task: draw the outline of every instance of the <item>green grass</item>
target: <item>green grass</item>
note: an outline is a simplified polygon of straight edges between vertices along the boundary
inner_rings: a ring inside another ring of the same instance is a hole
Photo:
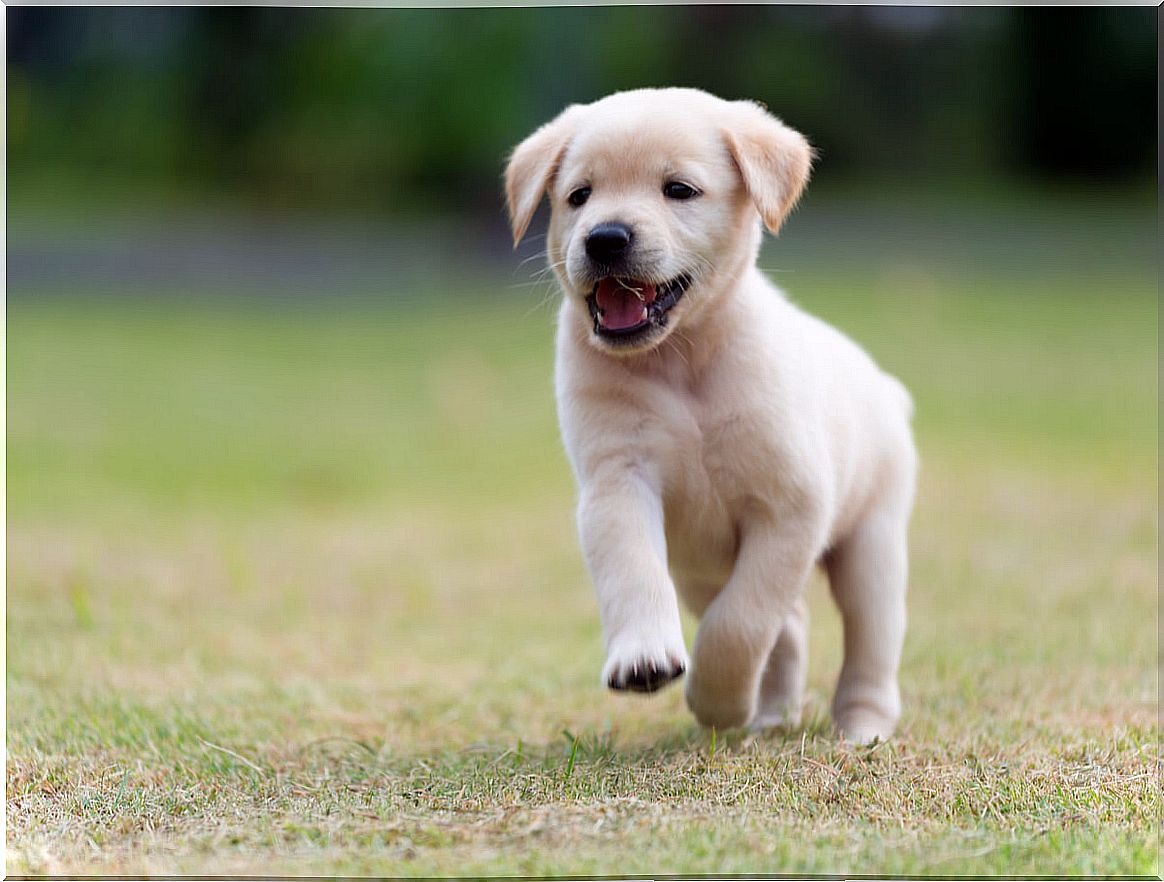
[[[1152,271],[1067,279],[891,269],[867,274],[780,277],[797,300],[850,332],[914,390],[923,469],[912,547],[911,623],[901,678],[907,708],[899,737],[873,749],[849,749],[833,740],[825,711],[839,663],[839,625],[820,583],[812,585],[813,637],[807,726],[760,738],[698,730],[675,688],[650,699],[611,695],[598,686],[601,652],[597,615],[574,539],[572,481],[558,442],[551,397],[552,315],[528,297],[481,289],[402,309],[345,300],[311,310],[190,300],[24,298],[8,304],[7,871],[51,873],[631,874],[635,873],[1158,874],[1160,816],[1157,645],[1157,301]]]

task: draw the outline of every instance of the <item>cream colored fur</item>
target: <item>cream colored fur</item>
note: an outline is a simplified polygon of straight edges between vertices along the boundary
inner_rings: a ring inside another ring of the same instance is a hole
[[[823,564],[844,621],[844,660],[833,702],[834,721],[845,737],[860,743],[890,736],[901,712],[897,675],[906,619],[907,527],[914,495],[916,456],[909,425],[911,406],[907,391],[846,336],[790,303],[755,267],[763,224],[776,232],[806,184],[812,152],[804,139],[752,102],[727,102],[693,89],[621,92],[589,105],[572,106],[517,147],[506,172],[506,186],[515,240],[522,237],[545,191],[553,204],[546,252],[564,292],[557,337],[556,391],[563,441],[580,486],[578,521],[582,550],[597,593],[607,652],[602,681],[620,689],[652,670],[662,682],[680,676],[689,664],[680,624],[678,598],[701,617],[686,685],[686,702],[702,724],[716,727],[794,725],[799,721],[805,681],[807,614],[802,595],[812,567]],[[632,226],[640,276],[658,283],[687,272],[695,279],[657,338],[640,347],[615,348],[597,335],[587,305],[585,236],[598,224],[615,221]],[[692,184],[701,194],[683,202],[663,197],[662,186],[672,179]],[[566,197],[581,185],[592,189],[584,206],[570,206]]]

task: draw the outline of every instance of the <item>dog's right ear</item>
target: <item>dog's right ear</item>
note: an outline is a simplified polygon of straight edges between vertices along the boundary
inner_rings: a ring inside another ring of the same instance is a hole
[[[505,174],[506,197],[515,247],[523,237],[535,213],[544,192],[553,178],[577,123],[581,105],[571,105],[553,120],[538,129],[515,148],[509,160]]]

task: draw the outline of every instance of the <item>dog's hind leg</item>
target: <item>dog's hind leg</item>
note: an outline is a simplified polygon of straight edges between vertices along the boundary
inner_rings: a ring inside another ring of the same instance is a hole
[[[777,641],[769,655],[766,668],[761,681],[756,716],[750,725],[754,730],[780,726],[796,727],[800,721],[807,675],[808,629],[808,611],[805,597],[801,595],[788,613]]]
[[[832,705],[833,718],[843,738],[860,744],[890,737],[900,714],[900,699],[897,676],[906,625],[907,533],[908,506],[893,506],[873,511],[826,559],[830,586],[843,618],[844,659]]]

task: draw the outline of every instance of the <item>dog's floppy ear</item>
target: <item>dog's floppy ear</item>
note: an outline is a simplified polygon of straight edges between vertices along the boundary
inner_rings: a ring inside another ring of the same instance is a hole
[[[785,218],[795,205],[808,180],[813,153],[812,149],[804,137],[767,112],[761,105],[750,101],[731,102],[733,117],[723,133],[729,151],[740,172],[747,192],[769,230],[775,235]]]
[[[550,122],[543,125],[516,147],[509,160],[505,174],[505,185],[508,208],[515,247],[524,235],[547,187],[554,175],[576,126],[581,105],[571,105]]]

